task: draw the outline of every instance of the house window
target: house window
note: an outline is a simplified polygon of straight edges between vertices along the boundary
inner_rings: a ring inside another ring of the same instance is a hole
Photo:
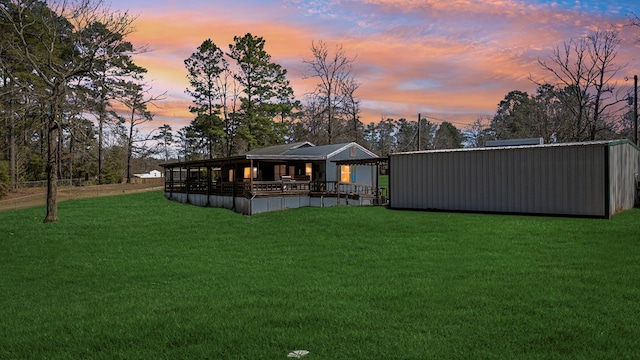
[[[309,179],[309,180],[313,179],[312,174],[312,163],[306,163],[305,166],[305,174]]]
[[[281,176],[285,176],[286,174],[286,165],[275,165],[274,168],[274,181],[277,181],[281,179]]]
[[[350,157],[354,158],[355,157],[357,156],[357,150],[355,146],[352,146],[350,149]]]
[[[233,169],[229,169],[228,175],[229,176],[228,179],[231,183],[232,182],[234,181],[234,171]]]
[[[249,167],[245,167],[244,170],[243,178],[246,179],[250,179],[251,175],[251,168]],[[257,178],[257,167],[253,167],[253,178]]]
[[[340,182],[345,183],[349,183],[351,179],[351,167],[348,165],[341,165],[340,168]]]

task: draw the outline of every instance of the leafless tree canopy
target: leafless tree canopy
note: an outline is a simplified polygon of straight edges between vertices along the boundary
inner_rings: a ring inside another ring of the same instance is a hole
[[[616,63],[617,49],[621,42],[618,33],[613,30],[599,31],[594,32],[583,38],[569,40],[556,47],[549,59],[542,59],[538,61],[541,68],[547,71],[553,78],[552,85],[570,95],[566,97],[559,97],[572,115],[567,121],[566,126],[570,127],[575,141],[594,140],[614,122],[613,107],[624,100],[616,94],[615,76],[626,66]],[[533,80],[539,85],[543,86],[544,82]]]
[[[340,132],[351,132],[351,141],[357,141],[359,132],[362,126],[359,120],[359,101],[354,95],[360,85],[355,79],[353,72],[353,66],[355,59],[347,55],[342,45],[336,46],[333,52],[329,51],[328,45],[324,41],[312,42],[311,50],[312,58],[303,62],[307,65],[308,74],[307,78],[317,79],[315,91],[309,97],[309,104],[321,105],[320,111],[313,115],[321,117],[327,137],[323,142],[332,143],[340,136]],[[340,122],[348,122],[352,126],[341,126]]]

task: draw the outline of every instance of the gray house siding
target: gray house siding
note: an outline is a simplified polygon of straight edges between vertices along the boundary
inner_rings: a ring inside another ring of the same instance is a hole
[[[457,211],[543,214],[606,217],[633,206],[633,177],[629,174],[637,172],[638,149],[626,142],[617,145],[607,142],[473,149],[395,154],[390,155],[390,207],[400,209],[423,209]],[[629,164],[636,164],[635,170],[630,168]]]
[[[338,153],[333,154],[326,162],[326,169],[327,179],[332,179],[339,181],[337,165],[331,161],[340,160],[359,159],[376,157],[372,153],[363,151],[360,147],[353,145],[348,148]],[[370,166],[356,166],[356,183],[369,185],[373,185]],[[352,147],[356,150],[354,152],[350,151]]]

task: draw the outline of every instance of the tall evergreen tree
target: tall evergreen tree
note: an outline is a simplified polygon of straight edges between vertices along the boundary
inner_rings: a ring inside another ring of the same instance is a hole
[[[105,38],[109,41],[95,44],[100,47],[96,54],[92,71],[85,79],[83,85],[86,89],[87,108],[96,115],[98,128],[98,143],[97,168],[98,182],[103,184],[104,138],[105,125],[111,121],[118,119],[113,106],[113,101],[124,95],[126,88],[126,82],[132,79],[140,79],[147,70],[133,63],[132,56],[136,51],[131,43],[125,40],[125,33],[114,33],[102,23],[96,22],[85,30],[87,38],[97,40]]]
[[[498,139],[508,139],[525,138],[535,136],[531,131],[533,119],[533,105],[528,93],[516,90],[508,93],[503,100],[499,102],[497,111],[491,122],[491,128]]]
[[[163,155],[163,160],[168,161],[171,157],[171,148],[174,141],[171,125],[165,124],[158,128],[158,134],[152,138],[157,141],[158,150],[157,152]]]
[[[452,149],[459,148],[463,147],[462,143],[463,139],[462,133],[454,125],[446,121],[441,123],[435,135],[434,144],[434,149]]]
[[[224,52],[210,39],[206,39],[189,58],[184,61],[188,73],[187,77],[191,88],[187,89],[187,93],[192,96],[193,105],[190,106],[190,111],[197,116],[192,123],[194,129],[201,133],[206,141],[209,159],[213,159],[215,144],[224,138],[225,131],[223,122],[220,116],[220,109],[224,106],[221,102],[224,97],[221,75],[229,68]]]
[[[156,102],[164,99],[165,93],[155,96],[149,94],[151,88],[146,88],[144,83],[140,82],[131,81],[126,88],[122,101],[128,111],[128,117],[121,119],[128,124],[127,149],[127,157],[126,180],[130,184],[132,175],[131,170],[131,163],[134,153],[138,152],[143,155],[146,150],[146,142],[150,137],[139,136],[139,126],[152,120],[154,116],[149,109],[149,105],[155,105]],[[142,146],[137,146],[137,143],[142,143]]]
[[[242,118],[242,122],[239,127],[238,134],[246,143],[247,151],[256,147],[283,142],[285,135],[285,126],[273,120],[276,113],[281,116],[291,111],[292,105],[293,91],[286,77],[287,71],[282,66],[271,61],[271,56],[265,51],[265,39],[247,33],[247,35],[234,37],[234,43],[229,46],[229,57],[234,60],[238,68],[235,77],[242,89],[240,97],[241,104],[240,111]]]
[[[32,76],[22,78],[25,87],[32,90],[41,108],[46,137],[47,151],[47,201],[45,222],[53,222],[58,220],[57,207],[57,187],[61,136],[65,120],[65,109],[67,97],[79,79],[88,75],[95,65],[95,60],[102,49],[110,43],[114,34],[127,33],[133,19],[126,14],[116,13],[104,8],[99,0],[80,0],[73,2],[63,0],[46,2],[27,0],[14,0],[0,4],[0,11],[3,21],[10,32],[11,42],[8,46],[15,58],[30,67]],[[87,30],[96,23],[102,23],[110,31],[98,34]]]

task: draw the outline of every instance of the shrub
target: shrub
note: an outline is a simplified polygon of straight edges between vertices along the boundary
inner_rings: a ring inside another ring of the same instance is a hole
[[[4,198],[7,194],[10,187],[9,169],[8,162],[6,161],[0,161],[0,199]]]
[[[122,176],[119,170],[108,167],[103,170],[105,171],[104,172],[102,178],[102,184],[116,184],[121,182],[123,177]]]
[[[46,166],[46,159],[41,155],[36,153],[32,153],[28,155],[26,167],[26,181],[41,181],[47,179]]]

